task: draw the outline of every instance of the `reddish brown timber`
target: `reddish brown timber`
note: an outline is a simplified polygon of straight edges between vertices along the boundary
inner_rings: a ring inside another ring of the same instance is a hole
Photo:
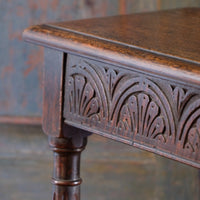
[[[81,153],[84,149],[87,143],[87,139],[88,133],[80,130],[73,127],[67,126],[65,125],[62,130],[65,137],[61,138],[49,137],[49,143],[51,148],[54,153],[54,168],[52,180],[53,188],[53,194],[52,196],[53,200],[80,200],[80,184],[82,183],[82,179],[80,177],[80,161]]]
[[[200,30],[199,23],[200,8],[188,8],[175,10],[136,14],[85,20],[53,24],[49,24],[34,26],[26,30],[24,34],[25,40],[41,45],[62,50],[60,51],[72,52],[97,59],[123,65],[124,67],[133,68],[137,70],[164,76],[168,78],[170,77],[184,81],[188,81],[199,84],[200,71],[199,49],[200,45],[199,34]]]
[[[64,54],[62,52],[53,50],[51,49],[45,49],[45,61],[43,85],[44,89],[43,96],[43,124],[42,122],[44,132],[48,135],[59,137],[62,135],[62,118],[63,90],[63,75],[64,77],[63,70],[63,63],[64,57],[63,59]]]
[[[56,200],[64,198],[74,199],[73,194],[78,192],[77,186],[80,182],[79,178],[68,178],[62,175],[62,170],[66,171],[70,168],[76,171],[78,165],[73,167],[75,152],[69,154],[69,137],[76,143],[84,137],[84,130],[132,145],[187,164],[200,169],[200,44],[199,36],[200,28],[200,8],[186,8],[173,10],[91,19],[77,21],[46,24],[31,27],[24,32],[24,37],[27,41],[53,49],[46,54],[46,59],[44,83],[44,105],[43,126],[45,131],[50,137],[50,143],[55,153],[55,165],[54,196]],[[73,185],[73,189],[68,191],[69,184]],[[77,146],[75,144],[72,149],[76,151]],[[72,126],[66,131],[67,126]],[[67,191],[67,196],[62,193]]]

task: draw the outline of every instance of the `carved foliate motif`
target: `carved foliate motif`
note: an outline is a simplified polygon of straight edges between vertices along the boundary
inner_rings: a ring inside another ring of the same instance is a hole
[[[69,56],[67,64],[65,107],[64,116],[67,122],[74,122],[79,124],[83,127],[89,127],[111,136],[130,143],[136,142],[151,148],[156,148],[166,152],[173,151],[175,155],[184,154],[182,156],[192,160],[200,160],[200,91],[189,88],[173,82],[169,83],[163,79],[160,85],[161,80],[151,76],[103,63],[75,56]]]
[[[164,135],[165,123],[163,117],[161,117],[160,113],[160,109],[156,103],[154,101],[150,100],[149,96],[145,94],[138,94],[137,96],[133,95],[129,97],[127,103],[124,104],[119,114],[120,115],[116,125],[117,132],[119,135],[123,135],[127,133],[132,134],[132,137],[137,134],[148,138],[161,140],[162,142],[166,142],[166,139]]]
[[[109,120],[113,120],[114,124],[113,125],[118,128],[116,132],[123,134],[127,133],[132,134],[132,138],[135,137],[144,137],[153,140],[161,141],[163,143],[172,143],[175,138],[174,134],[174,126],[173,117],[170,111],[170,106],[168,103],[167,99],[163,93],[160,89],[155,83],[151,81],[146,78],[140,77],[135,77],[125,81],[123,85],[119,89],[113,99],[113,102],[117,102],[116,104],[112,104],[111,110],[111,114],[112,118]],[[129,130],[126,129],[129,127]],[[164,107],[163,105],[167,105]]]
[[[76,115],[83,116],[88,117],[86,118],[91,118],[98,114],[100,107],[98,98],[96,95],[95,90],[91,84],[92,83],[86,82],[86,78],[80,75],[74,75],[73,77],[71,76],[68,81],[69,93],[69,104],[68,104],[70,111],[70,113],[76,113]]]
[[[185,105],[192,96],[196,94],[192,93],[194,92],[181,87],[177,87],[172,85],[170,85],[171,89],[171,92],[174,102],[175,105],[179,116],[180,116],[185,106]]]

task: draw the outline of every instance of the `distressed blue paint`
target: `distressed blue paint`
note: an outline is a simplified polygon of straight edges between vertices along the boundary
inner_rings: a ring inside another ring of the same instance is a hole
[[[76,1],[70,0],[58,0],[60,1],[52,0],[10,0],[6,1],[0,1],[0,39],[1,37],[0,46],[0,115],[33,116],[40,116],[42,112],[42,83],[41,81],[43,62],[42,54],[39,55],[38,62],[34,62],[34,54],[41,51],[41,48],[23,42],[21,38],[21,34],[23,30],[31,25],[41,23],[48,21],[53,21],[77,19],[84,17],[100,16],[111,13],[117,14],[119,8],[115,7],[113,9],[104,11],[103,8],[97,9],[99,5],[106,4],[99,1],[94,1],[95,13],[93,13],[91,8],[87,6],[83,0]],[[113,3],[112,1],[108,1],[108,3]],[[29,68],[33,68],[30,71]]]

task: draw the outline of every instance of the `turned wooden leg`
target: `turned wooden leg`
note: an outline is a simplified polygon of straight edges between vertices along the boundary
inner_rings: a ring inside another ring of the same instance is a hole
[[[54,168],[52,180],[53,188],[53,195],[52,199],[55,200],[79,200],[80,198],[80,185],[82,181],[80,177],[80,159],[81,153],[84,149],[87,143],[87,137],[78,133],[74,133],[71,137],[63,138],[54,138],[50,137],[49,142],[50,146],[54,153]]]

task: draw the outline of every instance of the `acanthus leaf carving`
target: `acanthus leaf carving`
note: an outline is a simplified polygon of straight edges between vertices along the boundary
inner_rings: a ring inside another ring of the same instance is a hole
[[[161,143],[166,143],[171,144],[175,142],[175,137],[174,133],[175,127],[172,114],[171,108],[166,97],[159,87],[153,82],[145,78],[141,77],[136,77],[126,81],[122,86],[113,98],[113,102],[118,102],[115,104],[113,104],[111,118],[114,126],[118,126],[118,122],[120,121],[120,125],[123,122],[121,113],[123,110],[123,106],[126,105],[129,114],[127,114],[131,119],[127,120],[126,116],[126,122],[129,125],[125,127],[131,127],[131,133],[137,138],[139,137],[137,136],[149,138],[149,140],[153,140],[162,141]],[[115,117],[115,115],[119,115],[121,117]]]
[[[177,110],[178,116],[179,117],[180,117],[182,113],[185,106],[185,105],[188,101],[194,94],[193,92],[188,90],[181,87],[175,86],[170,85],[172,96],[175,103],[175,106]]]
[[[106,68],[104,68],[104,71],[107,85],[108,93],[111,99],[112,99],[113,96],[118,83],[119,83],[122,78],[124,77],[124,73],[118,72],[117,70]]]
[[[180,122],[178,127],[177,136],[177,144],[179,144],[186,154],[188,154],[192,157],[200,159],[200,99],[198,99],[194,101],[185,109],[185,111],[182,116],[181,115]]]
[[[163,135],[163,132],[165,127],[163,118],[159,115],[159,108],[156,104],[155,102],[151,101],[147,94],[138,94],[137,96],[135,95],[131,95],[128,99],[126,104],[122,106],[122,107],[118,121],[116,126],[120,129],[120,132],[128,133],[132,133],[131,138],[132,136],[137,134],[148,138],[154,139],[158,137],[159,135],[159,141],[162,136],[162,141],[166,141]]]
[[[96,127],[103,132],[131,141],[136,141],[144,145],[156,146],[156,148],[166,151],[173,151],[176,155],[182,151],[187,159],[200,159],[200,100],[198,91],[194,89],[190,90],[189,87],[186,88],[180,84],[166,82],[167,87],[163,86],[165,81],[164,79],[162,85],[154,77],[153,79],[149,76],[116,67],[103,63],[90,61],[89,59],[77,58],[78,62],[73,63],[73,66],[67,66],[67,82],[68,80],[66,101],[68,106],[66,106],[65,117],[87,126],[91,126]]]
[[[75,75],[74,77],[69,77],[68,85],[69,87],[69,97],[68,97],[70,112],[81,116],[90,117],[95,114],[97,114],[100,108],[99,105],[98,99],[96,96],[94,88],[90,85],[92,84],[86,82],[85,78],[79,75]]]
[[[197,152],[199,151],[200,139],[200,117],[197,121],[197,122],[195,126],[196,127],[194,127],[189,130],[186,142],[184,146],[187,152],[188,151],[189,153],[193,152]]]

